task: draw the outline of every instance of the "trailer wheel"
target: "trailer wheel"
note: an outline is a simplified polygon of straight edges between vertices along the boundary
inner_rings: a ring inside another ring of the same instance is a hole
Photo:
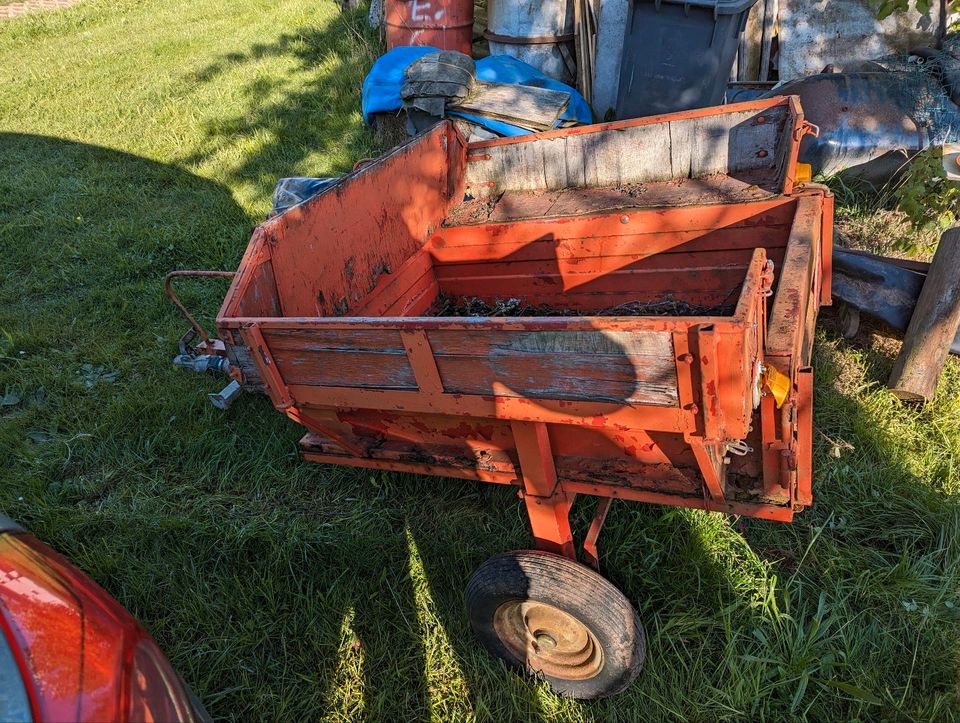
[[[513,667],[544,677],[558,694],[580,699],[590,699],[612,695],[625,689],[640,672],[645,658],[645,633],[633,607],[620,591],[596,572],[562,556],[539,551],[525,550],[507,553],[490,559],[477,569],[467,586],[466,605],[473,630],[487,650]]]
[[[860,311],[854,307],[847,304],[841,304],[838,311],[838,315],[841,335],[848,340],[856,337],[859,331],[860,325]]]

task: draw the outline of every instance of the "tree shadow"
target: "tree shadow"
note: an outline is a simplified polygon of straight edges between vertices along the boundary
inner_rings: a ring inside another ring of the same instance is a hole
[[[626,711],[647,711],[652,718],[847,719],[948,717],[955,704],[956,582],[960,557],[960,499],[944,488],[951,473],[950,461],[921,476],[888,415],[910,413],[896,400],[863,399],[862,383],[886,378],[892,359],[882,350],[871,349],[850,366],[846,341],[824,340],[822,333],[813,359],[818,373],[815,430],[815,503],[790,525],[654,506],[616,504],[610,514],[601,543],[602,571],[637,607],[648,634],[649,651],[645,670],[629,690],[612,699],[585,704],[567,700],[568,712],[608,719],[623,717]],[[508,709],[503,692],[491,687],[492,666],[478,656],[467,626],[451,598],[443,624],[449,634],[459,666],[470,683],[474,707],[502,718],[517,715],[549,717],[554,699],[527,682],[525,690],[509,689],[509,699],[522,708]],[[530,544],[508,524],[523,521],[503,510],[502,540],[491,550],[487,536],[451,555],[447,547],[456,531],[424,535],[419,547],[437,596],[463,587],[469,573],[449,566],[451,556],[475,565],[501,550]],[[478,517],[487,508],[503,508],[510,491],[494,489],[485,496],[470,490],[463,496],[477,506]],[[580,531],[587,525],[591,504],[573,509]]]
[[[429,718],[425,659],[410,568],[410,548],[403,506],[365,473],[304,465],[289,451],[300,430],[268,410],[262,399],[243,399],[224,416],[205,404],[204,393],[223,384],[222,380],[188,374],[169,363],[185,324],[162,293],[162,275],[173,267],[231,268],[252,224],[226,187],[178,168],[115,150],[41,136],[6,133],[0,141],[0,392],[15,391],[0,408],[0,508],[74,561],[140,619],[217,718],[305,719],[324,709],[347,718],[355,713],[386,721]],[[184,286],[183,295],[192,308],[216,309],[224,293],[221,285]]]
[[[224,140],[245,146],[246,152],[231,165],[226,174],[227,180],[252,185],[259,196],[270,196],[278,177],[298,175],[320,176],[346,173],[359,158],[376,155],[384,149],[369,129],[360,122],[360,91],[363,78],[380,53],[381,42],[377,32],[369,28],[364,11],[344,9],[334,21],[325,26],[305,25],[283,34],[274,40],[252,45],[248,51],[225,54],[195,74],[192,79],[197,84],[216,84],[220,75],[240,70],[252,76],[241,89],[247,106],[242,113],[208,123],[201,149],[180,160],[186,164],[201,164],[213,158]],[[257,64],[263,59],[289,58],[297,72],[284,79],[257,77]],[[309,158],[323,158],[323,167],[307,166]]]
[[[672,510],[665,512],[619,510],[608,522],[605,561],[626,578],[621,588],[632,598],[643,580],[641,612],[650,634],[650,661],[670,659],[670,665],[641,680],[625,697],[643,696],[665,711],[698,711],[693,717],[868,719],[896,717],[927,719],[942,718],[955,703],[956,658],[952,653],[958,623],[953,596],[960,550],[956,535],[960,522],[960,499],[942,489],[946,467],[922,476],[909,456],[910,443],[897,438],[898,415],[912,415],[892,398],[863,395],[863,385],[890,366],[882,352],[871,351],[852,363],[846,343],[821,336],[813,358],[816,371],[814,505],[788,525]],[[637,518],[650,522],[651,529],[643,530]]]

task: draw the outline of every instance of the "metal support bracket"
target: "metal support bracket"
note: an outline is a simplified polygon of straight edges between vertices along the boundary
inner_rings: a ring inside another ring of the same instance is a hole
[[[271,353],[257,324],[250,324],[240,329],[240,334],[245,344],[252,352],[251,357],[264,383],[274,405],[279,411],[285,411],[295,404],[289,389],[280,375]]]
[[[599,499],[596,511],[583,544],[584,562],[599,572],[599,559],[597,545],[598,538],[607,516],[613,499],[612,497],[601,497]]]
[[[520,471],[524,486],[521,495],[525,502],[533,533],[538,549],[554,552],[576,561],[576,555],[569,515],[575,495],[567,495],[558,483],[554,460],[546,423],[512,421],[511,426],[520,463]]]

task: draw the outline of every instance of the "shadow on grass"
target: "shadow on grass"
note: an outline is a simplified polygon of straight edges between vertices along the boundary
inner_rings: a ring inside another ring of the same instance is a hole
[[[237,71],[248,72],[254,76],[242,89],[246,105],[245,112],[207,124],[204,148],[182,160],[190,164],[200,164],[214,157],[224,142],[246,147],[242,157],[230,166],[227,177],[230,181],[254,184],[260,194],[269,195],[279,177],[293,175],[327,175],[348,172],[358,159],[375,155],[384,150],[360,121],[361,86],[364,76],[381,52],[379,36],[367,25],[365,12],[345,9],[332,23],[322,27],[308,25],[291,30],[268,42],[254,45],[244,52],[226,54],[198,72],[193,79],[195,83],[216,84],[220,75]],[[294,68],[289,78],[256,78],[256,65],[266,59],[288,59]],[[307,157],[323,158],[324,168],[304,168]]]
[[[173,267],[231,268],[250,233],[251,222],[226,187],[170,166],[105,148],[26,134],[0,134],[0,397],[0,508],[71,558],[131,610],[156,637],[180,671],[217,717],[306,720],[322,710],[397,720],[427,718],[426,665],[410,574],[410,552],[404,512],[363,473],[306,468],[292,451],[299,429],[275,413],[264,399],[246,398],[223,416],[203,399],[223,381],[184,373],[169,363],[184,325],[162,292],[162,275]],[[224,291],[215,284],[183,291],[189,306],[215,310]]]
[[[178,370],[169,363],[185,324],[165,297],[160,279],[174,267],[233,268],[254,223],[238,206],[227,188],[174,167],[105,148],[26,134],[0,134],[0,391],[21,401],[0,407],[0,444],[6,459],[0,471],[0,508],[75,561],[144,623],[213,714],[221,718],[308,719],[323,711],[332,716],[404,721],[502,709],[502,719],[537,716],[539,693],[519,678],[509,677],[474,644],[463,610],[462,589],[473,566],[498,551],[507,534],[483,537],[485,548],[473,538],[477,515],[495,512],[521,547],[526,529],[475,485],[411,477],[395,488],[396,476],[301,464],[295,450],[302,430],[274,412],[264,398],[246,397],[225,415],[212,409],[203,398],[223,381]],[[224,289],[215,284],[182,287],[182,295],[190,308],[216,310]],[[464,683],[450,692],[447,674]],[[412,564],[420,548],[424,563]]]
[[[715,623],[723,620],[725,643],[714,652],[717,674],[703,697],[716,712],[736,710],[749,718],[770,716],[813,719],[898,718],[925,720],[948,719],[956,709],[956,639],[960,629],[956,591],[960,576],[960,500],[947,482],[956,478],[948,460],[938,465],[917,456],[924,444],[923,415],[933,424],[938,411],[910,409],[878,389],[893,362],[874,349],[858,351],[821,333],[814,360],[818,378],[816,393],[814,507],[799,514],[791,526],[750,520],[744,532],[755,553],[733,554],[712,535],[700,533],[699,553],[683,555],[709,576],[720,611],[712,616]],[[682,697],[673,695],[673,706],[685,703]],[[942,430],[947,439],[957,431]]]

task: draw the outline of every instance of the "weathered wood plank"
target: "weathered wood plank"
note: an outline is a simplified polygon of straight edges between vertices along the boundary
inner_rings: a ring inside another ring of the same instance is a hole
[[[695,142],[694,135],[694,124],[690,119],[671,121],[667,124],[670,135],[671,145],[669,149],[668,164],[671,169],[672,178],[688,178],[692,176],[692,155]]]
[[[263,381],[252,359],[250,350],[245,346],[241,344],[226,344],[226,350],[231,364],[240,369],[243,375],[244,387],[249,390],[259,392],[263,392],[265,389]]]
[[[440,330],[429,333],[429,340],[445,390],[449,393],[492,394],[497,384],[509,388],[508,396],[554,399],[568,399],[672,405],[677,401],[677,386],[671,334],[667,333],[562,332],[504,332],[480,331],[473,333]]]
[[[806,313],[815,274],[814,264],[818,263],[820,255],[815,248],[819,235],[822,208],[815,197],[805,197],[800,200],[783,262],[778,273],[775,297],[769,317],[766,349],[771,354],[795,354],[800,352],[804,325],[798,322]]]
[[[761,111],[755,110],[578,133],[564,139],[551,137],[486,147],[466,164],[466,186],[475,196],[484,197],[512,190],[553,190],[584,185],[598,187],[663,181],[675,178],[694,178],[726,173],[736,178],[753,169],[777,170],[782,146],[790,141],[779,133],[788,118],[787,106],[778,106]]]
[[[538,399],[576,400],[675,406],[678,400],[674,361],[639,368],[629,357],[609,354],[537,354],[513,353],[478,357],[437,355],[437,366],[446,392],[453,393],[509,396]]]
[[[362,351],[396,353],[404,353],[404,347],[399,330],[370,329],[342,330],[335,331],[305,328],[301,329],[282,329],[262,328],[264,339],[271,351]]]
[[[383,316],[406,316],[415,314],[419,309],[426,308],[422,303],[425,298],[434,299],[438,292],[438,286],[435,274],[432,270],[425,274],[399,298],[383,312]],[[425,305],[429,306],[430,301]]]
[[[475,332],[438,330],[430,333],[429,340],[445,392],[492,395],[501,385],[515,392],[509,396],[675,405],[677,394],[671,335],[667,333],[579,332],[512,332],[479,330]],[[390,389],[417,389],[416,381],[404,348],[390,348],[398,343],[399,333],[386,331],[326,332],[311,330],[273,330],[264,335],[282,378],[289,385],[332,386]]]
[[[553,128],[560,116],[568,106],[570,98],[569,93],[530,85],[477,82],[473,85],[467,98],[448,106],[449,110],[462,112],[470,115],[489,118],[526,128],[533,131],[545,131]]]
[[[473,333],[447,330],[436,330],[429,333],[430,345],[436,355],[463,355],[470,356],[515,354],[574,354],[587,358],[595,354],[621,355],[644,358],[643,364],[648,361],[658,364],[665,361],[672,367],[673,344],[670,333],[642,333],[601,331],[525,332],[482,330]]]
[[[387,310],[399,300],[407,296],[411,288],[421,280],[423,276],[432,272],[432,258],[421,248],[397,269],[386,270],[370,293],[358,302],[350,312],[352,316],[383,316]]]
[[[888,385],[899,398],[910,401],[925,401],[934,396],[939,378],[960,323],[960,226],[944,232],[935,254],[905,335],[902,350],[893,369]]]
[[[608,272],[577,283],[575,290],[565,291],[565,277],[558,273],[531,277],[523,275],[503,276],[491,276],[484,274],[469,276],[445,277],[441,284],[442,292],[455,296],[474,296],[482,289],[482,298],[521,298],[532,304],[558,304],[564,306],[564,301],[575,292],[579,294],[607,294],[617,297],[613,305],[634,301],[651,302],[672,296],[695,303],[705,303],[694,299],[709,298],[708,305],[722,303],[728,296],[733,304],[746,272],[745,266],[732,266],[725,268],[688,268],[678,267],[670,274],[660,270],[629,269]],[[679,288],[675,277],[684,276],[684,284]]]
[[[289,385],[334,386],[386,389],[416,389],[417,385],[405,352],[314,351],[272,350],[277,369],[285,383]]]
[[[691,180],[683,183],[649,184],[641,188],[574,188],[551,191],[510,191],[504,193],[494,202],[482,199],[468,200],[453,208],[439,236],[453,229],[463,229],[462,233],[476,233],[478,229],[508,235],[519,227],[540,228],[540,233],[561,237],[595,235],[623,235],[658,232],[712,230],[723,227],[758,226],[781,223],[792,214],[795,199],[773,196],[764,190],[741,181],[725,177]],[[593,227],[588,234],[583,231],[588,226]]]
[[[649,271],[662,270],[673,272],[678,266],[669,254],[627,254],[579,258],[567,256],[536,257],[536,249],[526,250],[505,260],[486,260],[476,263],[459,263],[437,264],[436,279],[442,286],[447,279],[463,277],[529,276],[560,275],[563,280],[562,288],[570,289],[613,272],[637,270]],[[698,253],[697,266],[701,268],[722,268],[726,266],[747,267],[752,256],[753,248],[742,248]],[[769,254],[771,258],[782,257],[782,251],[778,253]]]
[[[432,250],[435,261],[437,278],[442,278],[453,265],[457,268],[525,261],[554,261],[559,267],[596,268],[614,269],[636,261],[664,257],[662,264],[676,264],[669,257],[675,254],[696,254],[704,260],[700,265],[708,266],[717,265],[711,259],[730,253],[751,252],[755,248],[766,248],[769,256],[785,247],[789,229],[788,225],[770,229],[761,229],[755,232],[724,229],[708,234],[693,232],[686,234],[655,234],[632,237],[613,236],[575,239],[521,241],[514,243],[499,243],[482,246],[473,245],[467,246],[450,245]]]

